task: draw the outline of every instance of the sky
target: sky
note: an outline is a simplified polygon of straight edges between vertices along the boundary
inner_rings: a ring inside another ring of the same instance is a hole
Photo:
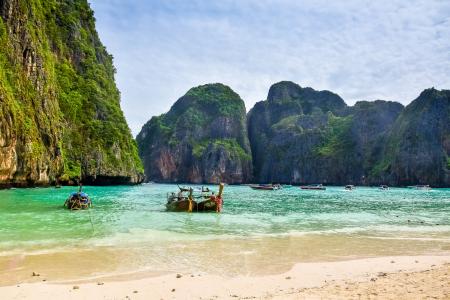
[[[266,99],[271,84],[284,80],[294,81],[303,87],[308,86],[318,90],[329,90],[339,94],[350,106],[360,100],[391,100],[407,104],[416,98],[425,88],[450,89],[450,1],[416,0],[405,1],[387,0],[368,1],[362,0],[329,1],[273,0],[89,0],[95,14],[97,29],[101,40],[113,56],[117,71],[116,81],[121,94],[121,105],[134,136],[152,116],[167,112],[175,101],[191,88],[202,84],[220,82],[230,86],[245,102],[248,111],[256,102]]]

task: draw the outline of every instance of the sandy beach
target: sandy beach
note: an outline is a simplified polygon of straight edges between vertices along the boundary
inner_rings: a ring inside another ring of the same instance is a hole
[[[1,299],[331,299],[450,299],[450,256],[392,256],[330,262],[297,263],[290,271],[280,274],[257,276],[239,276],[229,277],[198,273],[178,273],[155,276],[143,273],[119,274],[97,278],[85,278],[75,281],[47,281],[45,273],[32,277],[33,282],[0,287]]]

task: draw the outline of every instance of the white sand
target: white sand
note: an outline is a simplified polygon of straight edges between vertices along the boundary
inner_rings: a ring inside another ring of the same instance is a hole
[[[120,278],[104,280],[71,282],[39,282],[0,287],[0,299],[192,299],[293,299],[328,298],[399,299],[424,298],[432,294],[439,299],[450,299],[450,256],[400,256],[398,257],[384,257],[333,262],[301,263],[297,264],[289,271],[282,274],[257,277],[234,277],[230,278],[203,274],[181,274],[180,279],[174,274],[136,279],[124,280]]]

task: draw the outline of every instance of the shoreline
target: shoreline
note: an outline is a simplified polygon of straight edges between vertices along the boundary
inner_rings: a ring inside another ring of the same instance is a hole
[[[433,296],[429,293],[435,293],[439,299],[450,297],[450,255],[423,255],[419,256],[388,256],[328,262],[317,262],[297,263],[288,271],[281,274],[257,276],[221,276],[195,272],[189,273],[151,274],[144,272],[130,273],[65,281],[45,281],[45,276],[35,276],[37,282],[11,285],[0,287],[0,294],[6,299],[47,299],[51,298],[80,299],[102,298],[107,299],[243,299],[287,299],[320,298],[340,295],[343,298],[395,298],[413,296],[420,298],[421,290],[424,296]]]
[[[217,183],[193,183],[185,182],[181,183],[177,182],[156,182],[152,181],[146,182],[140,182],[108,183],[95,183],[91,182],[84,184],[83,182],[83,187],[90,187],[88,186],[97,187],[124,186],[135,186],[152,184],[163,185],[186,185],[199,186],[203,185],[208,186],[217,186]],[[0,183],[0,190],[23,189],[46,188],[55,188],[56,186],[55,182],[51,182],[49,183],[36,183],[32,184],[24,183]],[[270,184],[268,183],[224,183],[228,186],[249,186],[253,185]],[[409,185],[388,185],[388,188],[393,188],[410,189],[419,184],[413,184]],[[354,187],[371,188],[379,188],[381,184],[355,184]],[[276,183],[282,185],[288,185],[292,187],[298,187],[308,185],[307,183]],[[430,189],[450,189],[450,186],[444,186],[429,184]],[[65,184],[59,184],[59,187],[77,187],[80,185],[75,182],[71,184],[63,183]],[[347,185],[343,183],[341,184],[324,184],[325,187],[344,187]]]

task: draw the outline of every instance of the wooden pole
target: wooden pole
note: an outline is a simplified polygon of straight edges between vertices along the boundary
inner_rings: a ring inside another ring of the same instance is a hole
[[[218,197],[221,197],[223,192],[224,186],[223,182],[222,184],[221,182],[219,185],[219,190]]]

